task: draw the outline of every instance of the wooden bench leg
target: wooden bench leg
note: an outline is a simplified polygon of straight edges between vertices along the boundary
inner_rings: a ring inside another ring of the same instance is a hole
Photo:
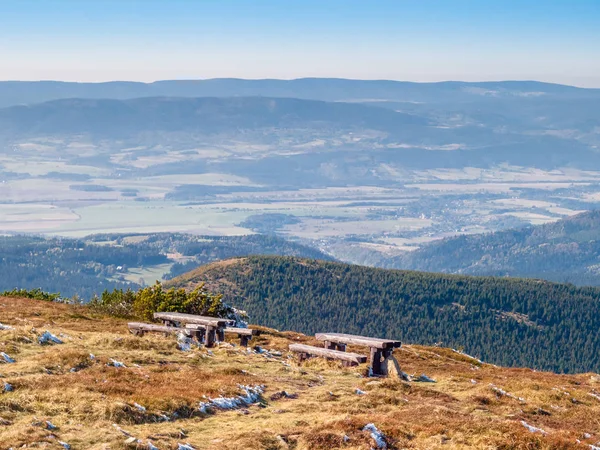
[[[216,332],[215,328],[211,326],[207,326],[206,328],[205,337],[205,347],[210,348],[214,347],[215,342],[216,338]]]
[[[204,330],[200,328],[195,328],[197,329],[190,329],[190,333],[193,339],[195,339],[198,344],[201,344],[203,341],[203,332]]]
[[[345,352],[346,350],[346,344],[340,344],[339,342],[336,346],[338,351],[340,351]]]
[[[240,345],[244,347],[247,347],[249,342],[250,337],[245,335],[239,335],[240,341]]]
[[[384,376],[388,376],[388,361],[392,354],[393,350],[394,349],[387,349],[382,352],[383,359],[381,363],[381,374]]]
[[[336,344],[329,341],[324,341],[324,348],[332,350],[336,350],[337,346]]]
[[[217,331],[217,335],[219,343],[220,342],[224,342],[225,340],[225,332],[223,328],[219,328]]]
[[[298,353],[298,359],[299,363],[301,363],[309,359],[311,356],[310,354],[301,352],[302,353]]]
[[[382,353],[381,349],[375,348],[371,348],[370,353],[370,362],[373,376],[378,376],[383,375],[382,371],[382,367],[381,360]]]

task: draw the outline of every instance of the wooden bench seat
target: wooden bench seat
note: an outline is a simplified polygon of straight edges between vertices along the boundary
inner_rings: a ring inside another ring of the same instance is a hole
[[[165,326],[179,327],[190,324],[199,326],[203,329],[204,335],[203,343],[207,347],[213,347],[216,341],[218,336],[220,340],[223,340],[223,330],[232,321],[220,318],[173,312],[157,312],[152,316],[158,320],[162,320]],[[193,334],[200,342],[200,328],[196,326],[196,330]]]
[[[370,347],[370,367],[373,375],[387,375],[387,359],[391,357],[393,349],[401,346],[401,342],[396,340],[384,339],[338,333],[317,333],[315,336],[318,341],[323,341],[325,349],[344,351],[346,350],[346,345],[353,345]]]
[[[171,327],[167,326],[148,323],[134,322],[129,322],[128,325],[129,330],[135,335],[140,336],[148,332],[160,333],[171,334],[175,334],[181,332],[186,332],[180,328]]]
[[[301,344],[289,344],[289,350],[299,354],[300,362],[306,359],[311,355],[334,359],[343,361],[346,365],[357,365],[367,361],[367,356],[348,352],[328,349]]]
[[[241,345],[247,347],[249,340],[251,340],[253,336],[256,336],[260,334],[259,330],[257,330],[246,328],[226,327],[217,332],[219,340],[224,341],[224,334],[237,334],[240,339]],[[192,336],[198,337],[203,330],[205,330],[205,326],[194,324],[186,324],[185,329],[192,330],[196,330],[196,334],[192,331]]]
[[[213,317],[181,313],[165,312],[154,313],[154,319],[161,320],[167,325],[175,326],[178,324],[193,324],[217,327],[225,327],[231,322],[230,320]]]

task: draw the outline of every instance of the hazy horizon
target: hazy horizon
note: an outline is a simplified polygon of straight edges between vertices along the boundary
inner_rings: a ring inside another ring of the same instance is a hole
[[[260,79],[331,78],[405,80],[415,82],[513,80],[532,80],[585,87],[600,87],[600,31],[597,26],[600,15],[600,2],[588,0],[538,2],[534,0],[495,2],[382,1],[368,4],[351,0],[284,2],[269,0],[250,2],[234,0],[195,2],[176,0],[167,3],[155,0],[80,2],[69,0],[51,0],[43,2],[25,0],[0,5],[0,44],[4,57],[0,63],[0,78],[4,80],[59,80],[81,82],[99,82],[122,80],[149,82],[155,80],[227,78]]]
[[[453,79],[447,79],[435,81],[425,81],[401,79],[367,78],[333,77],[304,77],[282,78],[257,78],[229,77],[226,76],[222,77],[200,78],[178,78],[147,80],[117,79],[111,79],[95,81],[88,81],[53,79],[0,79],[0,83],[5,82],[57,83],[103,84],[114,83],[134,83],[149,84],[165,82],[190,82],[199,81],[222,80],[261,81],[292,81],[312,79],[333,80],[364,81],[373,81],[424,84],[465,83],[527,83],[529,82],[559,85],[584,89],[600,89],[600,86],[586,86],[533,79],[489,79],[475,80]]]

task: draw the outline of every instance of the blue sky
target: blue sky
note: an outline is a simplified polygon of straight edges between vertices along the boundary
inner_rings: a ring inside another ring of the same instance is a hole
[[[224,77],[257,78],[338,77],[369,79],[390,79],[418,81],[532,79],[600,88],[600,0],[499,0],[162,0],[0,0],[0,79],[88,81],[182,79]]]

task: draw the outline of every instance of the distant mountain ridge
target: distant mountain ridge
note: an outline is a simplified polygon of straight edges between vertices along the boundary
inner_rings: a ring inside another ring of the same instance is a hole
[[[509,230],[479,235],[468,235],[445,239],[426,245],[419,249],[396,258],[391,266],[405,269],[477,275],[532,277],[561,282],[570,282],[582,285],[600,285],[600,209],[586,212],[551,223],[514,230]]]
[[[0,81],[0,107],[24,104],[29,104],[65,98],[91,98],[130,99],[140,97],[221,97],[246,96],[290,97],[319,100],[340,101],[373,99],[403,101],[452,101],[466,97],[532,95],[546,95],[565,98],[576,98],[594,96],[600,99],[600,89],[590,89],[533,81],[512,81],[466,82],[454,81],[427,83],[385,80],[361,80],[326,78],[303,78],[291,80],[265,79],[257,80],[226,78],[198,80],[167,80],[150,83],[119,81],[96,83],[87,83],[52,81]]]
[[[190,98],[147,97],[125,100],[103,99],[64,99],[26,106],[16,106],[0,109],[0,134],[9,137],[72,134],[90,134],[102,137],[129,136],[145,132],[190,132],[212,134],[246,129],[304,127],[310,125],[317,128],[325,126],[350,129],[360,127],[385,130],[398,128],[402,126],[424,126],[429,122],[421,117],[366,105],[285,98],[249,97],[227,98],[208,97]]]
[[[170,281],[168,285],[192,289],[202,282],[215,292],[223,292],[225,301],[248,312],[253,321],[282,330],[294,330],[309,334],[326,331],[398,338],[407,343],[432,344],[460,348],[489,362],[513,366],[525,366],[562,372],[599,371],[600,364],[600,289],[534,280],[462,276],[371,268],[348,264],[289,257],[254,256],[216,262],[199,268]]]

